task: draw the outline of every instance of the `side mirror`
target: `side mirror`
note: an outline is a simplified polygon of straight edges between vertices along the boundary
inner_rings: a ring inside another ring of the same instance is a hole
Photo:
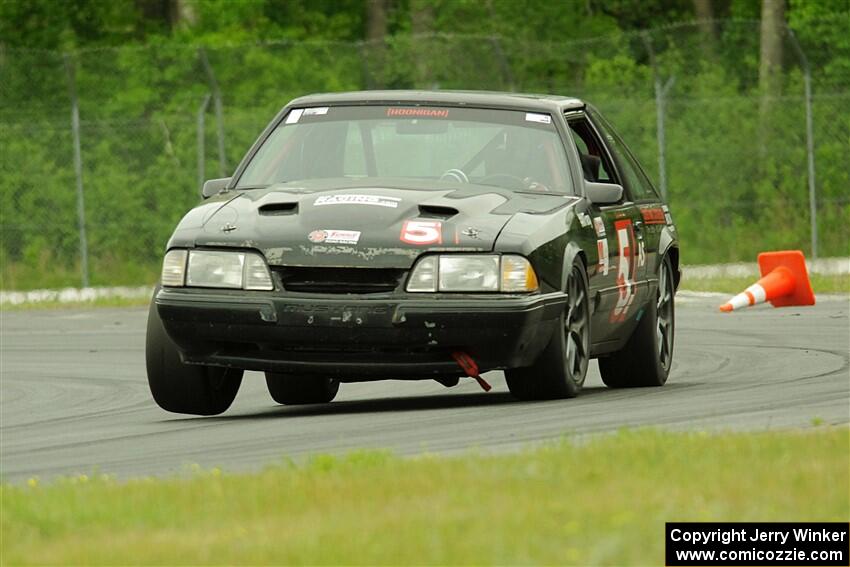
[[[226,188],[232,179],[228,177],[226,178],[222,178],[207,180],[203,185],[201,193],[203,199],[209,198],[217,194]]]
[[[594,204],[603,205],[615,204],[621,201],[623,197],[624,191],[623,187],[619,184],[591,182],[585,182],[586,197]]]

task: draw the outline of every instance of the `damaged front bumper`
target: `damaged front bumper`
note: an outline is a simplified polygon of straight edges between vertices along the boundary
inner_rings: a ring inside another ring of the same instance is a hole
[[[175,288],[163,288],[158,291],[154,300],[166,331],[177,345],[184,362],[263,371],[327,375],[350,381],[389,378],[413,379],[465,375],[451,353],[464,352],[471,356],[481,371],[530,366],[548,343],[565,307],[566,299],[563,293],[496,296],[492,295],[375,297],[313,296],[306,294],[277,295],[261,292]]]

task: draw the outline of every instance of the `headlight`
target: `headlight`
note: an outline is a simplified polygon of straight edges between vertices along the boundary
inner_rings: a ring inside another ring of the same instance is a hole
[[[536,275],[528,260],[517,255],[463,254],[427,255],[416,263],[408,281],[407,292],[495,292],[516,293],[536,291],[539,287]]]
[[[503,255],[501,262],[501,291],[506,292],[523,292],[536,291],[539,287],[537,278],[534,270],[526,258],[514,255]]]
[[[185,273],[187,254],[187,250],[178,249],[168,251],[164,258],[161,278],[161,282],[163,286],[179,287],[184,285],[185,281]]]
[[[407,286],[407,292],[435,292],[437,284],[437,261],[438,257],[431,255],[423,258],[418,262],[409,279]]]
[[[258,254],[246,253],[244,276],[244,288],[247,290],[272,290],[274,286],[271,279],[270,273],[265,260]]]
[[[273,286],[269,271],[265,261],[259,254],[248,252],[214,251],[209,250],[171,250],[165,256],[161,281],[162,285],[176,287],[185,286],[257,290],[272,290]]]
[[[191,251],[189,255],[186,282],[187,286],[227,288],[241,288],[243,280],[244,260],[244,254],[239,253],[212,251]]]
[[[438,291],[454,292],[475,291],[488,291],[495,292],[499,291],[499,257],[486,255],[465,255],[451,256],[447,255],[439,257],[438,280]]]

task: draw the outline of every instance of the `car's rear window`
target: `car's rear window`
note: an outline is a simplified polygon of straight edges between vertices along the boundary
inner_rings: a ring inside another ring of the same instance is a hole
[[[237,188],[265,186],[275,183],[313,179],[398,177],[433,180],[437,190],[445,183],[466,183],[493,186],[509,189],[573,194],[573,188],[562,141],[549,114],[517,111],[447,107],[405,106],[343,106],[293,109],[265,141],[240,177]]]

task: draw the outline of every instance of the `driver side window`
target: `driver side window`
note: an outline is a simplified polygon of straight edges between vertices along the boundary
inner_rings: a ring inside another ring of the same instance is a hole
[[[592,182],[617,183],[614,171],[608,156],[589,123],[587,118],[582,117],[568,118],[571,136],[575,144],[580,160],[584,179]]]
[[[624,143],[608,122],[597,113],[592,113],[595,122],[608,141],[608,145],[630,192],[636,200],[657,200],[658,196],[650,181]]]

